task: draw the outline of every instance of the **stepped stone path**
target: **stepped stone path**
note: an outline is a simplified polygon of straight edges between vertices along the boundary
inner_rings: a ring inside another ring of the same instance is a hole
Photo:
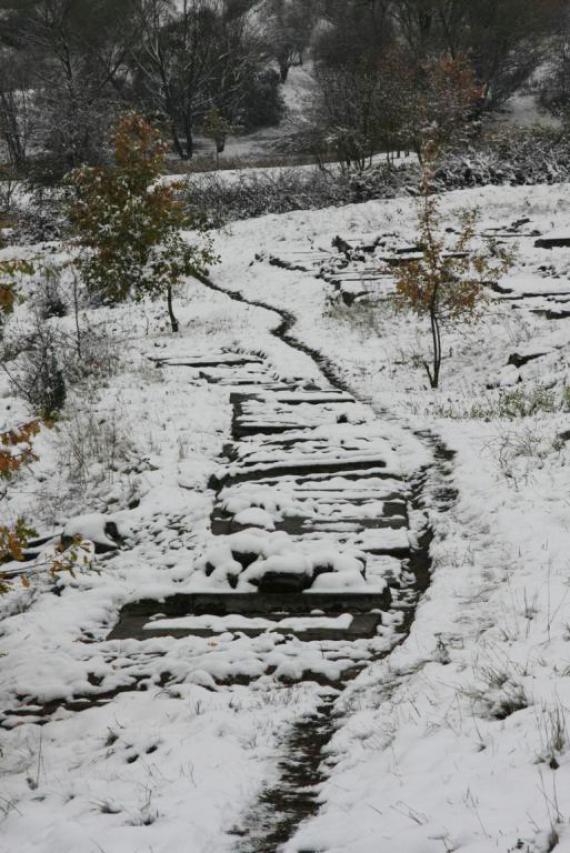
[[[416,596],[418,564],[426,561],[421,540],[426,534],[424,516],[412,508],[421,484],[421,474],[413,484],[405,476],[391,430],[349,394],[328,385],[279,381],[261,357],[221,353],[160,361],[161,367],[189,368],[211,382],[227,385],[233,410],[232,442],[226,446],[224,463],[210,481],[215,497],[211,517],[211,542],[203,554],[188,591],[160,601],[145,600],[126,605],[108,639],[148,639],[158,636],[211,636],[234,631],[250,637],[270,633],[308,642],[327,642],[322,659],[340,657],[336,644],[376,638],[382,626],[382,614],[397,607],[408,609]],[[346,657],[344,667],[334,667],[333,682],[342,676],[343,669],[354,670],[354,658],[368,659],[374,652],[363,647]],[[302,677],[316,677],[305,668],[303,650],[299,652],[299,667],[291,667]],[[325,671],[316,676],[327,681]]]
[[[337,700],[351,681],[372,663],[385,657],[408,633],[418,601],[429,582],[431,532],[423,505],[424,490],[438,463],[429,435],[419,438],[374,412],[324,377],[333,371],[322,364],[323,380],[282,380],[264,356],[239,353],[214,352],[154,360],[164,370],[188,371],[189,381],[204,381],[226,388],[233,412],[231,439],[210,482],[212,501],[209,530],[195,539],[198,560],[182,591],[162,599],[148,598],[125,604],[107,637],[84,636],[85,694],[39,702],[30,695],[15,695],[15,706],[0,713],[0,725],[11,727],[25,720],[38,723],[110,704],[123,692],[156,689],[173,701],[191,695],[195,686],[242,695],[245,687],[258,688],[269,702],[301,688],[311,701],[299,715],[293,711],[275,749],[277,776],[227,835],[234,853],[276,853],[292,838],[298,825],[317,811],[326,748],[338,724]],[[285,316],[275,335],[293,347]],[[160,536],[169,519],[156,519]],[[299,344],[298,348],[318,362],[316,355]],[[176,530],[184,523],[177,515]]]
[[[161,361],[161,366],[196,371],[203,380],[227,386],[233,411],[231,443],[226,446],[224,462],[209,482],[215,494],[210,520],[211,536],[187,592],[159,601],[145,600],[126,605],[109,639],[135,639],[238,636],[252,645],[256,663],[247,670],[223,671],[223,683],[230,687],[268,676],[285,685],[308,680],[327,690],[311,715],[301,716],[282,737],[277,780],[264,790],[232,832],[236,853],[276,853],[292,838],[298,825],[318,810],[318,784],[323,781],[324,751],[336,728],[335,702],[349,683],[373,661],[383,658],[407,635],[419,597],[429,583],[431,533],[422,506],[422,492],[433,458],[417,464],[418,439],[381,420],[351,395],[329,383],[285,382],[276,377],[262,357],[222,354]]]
[[[282,254],[268,258],[270,264],[286,269],[309,273],[329,284],[333,293],[347,307],[359,302],[383,302],[393,295],[393,271],[395,267],[421,257],[420,247],[406,244],[393,233],[379,234],[375,233],[352,238],[334,237],[329,251],[318,249],[307,250],[303,244]],[[551,236],[543,236],[531,219],[526,218],[507,223],[501,227],[486,228],[478,235],[484,243],[499,244],[514,251],[516,256],[528,256],[525,275],[499,285],[490,283],[492,300],[510,307],[514,312],[522,309],[550,320],[562,320],[570,318],[570,238],[567,234]]]
[[[337,688],[404,637],[414,607],[429,578],[428,546],[430,534],[420,500],[431,454],[417,458],[418,440],[392,424],[380,422],[370,408],[324,378],[318,385],[308,380],[282,381],[264,357],[242,353],[212,352],[153,359],[162,369],[188,371],[189,381],[206,381],[226,388],[233,410],[231,441],[210,483],[213,498],[207,542],[194,538],[198,559],[193,572],[180,591],[163,599],[145,598],[124,605],[111,631],[102,638],[85,632],[86,692],[42,701],[30,693],[16,694],[13,706],[0,710],[0,726],[10,727],[25,719],[43,724],[60,712],[77,712],[107,704],[120,693],[176,683],[181,677],[175,647],[144,642],[172,638],[225,638],[221,643],[185,645],[188,675],[198,671],[207,687],[243,685],[268,676],[280,685],[308,681]],[[184,529],[184,513],[156,520],[146,539]]]

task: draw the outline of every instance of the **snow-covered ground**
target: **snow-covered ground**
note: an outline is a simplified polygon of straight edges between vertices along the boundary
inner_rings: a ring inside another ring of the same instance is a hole
[[[303,66],[294,66],[290,68],[286,82],[279,88],[284,106],[282,119],[278,125],[259,129],[248,133],[237,133],[228,135],[223,153],[219,156],[219,167],[225,172],[227,164],[239,163],[240,168],[248,168],[248,164],[255,162],[261,163],[284,158],[283,154],[279,152],[279,146],[305,126],[306,120],[306,110],[314,84],[312,73],[312,63],[309,59]],[[216,158],[214,144],[198,133],[195,140],[197,151],[192,165],[203,163],[211,165]]]
[[[400,459],[422,457],[411,432],[430,430],[454,453],[452,483],[458,497],[446,514],[433,509],[432,579],[406,640],[385,659],[370,663],[337,699],[337,730],[329,745],[319,813],[300,827],[284,848],[287,852],[374,853],[383,849],[405,853],[570,850],[570,771],[567,717],[570,700],[568,568],[568,408],[570,324],[560,313],[570,293],[570,248],[535,248],[538,236],[570,235],[570,185],[553,187],[497,188],[451,193],[443,199],[444,224],[453,228],[464,206],[480,208],[479,230],[518,245],[515,265],[477,324],[445,330],[442,389],[430,391],[418,363],[428,350],[427,329],[381,302],[373,310],[345,303],[337,294],[377,275],[375,255],[353,263],[355,282],[344,282],[340,291],[314,273],[335,268],[334,236],[360,243],[385,234],[389,250],[414,244],[414,202],[406,199],[268,217],[236,224],[215,237],[222,263],[211,272],[216,285],[296,315],[292,335],[328,358],[352,392],[398,440]],[[39,575],[0,601],[5,616],[0,625],[2,728],[0,732],[0,850],[7,853],[162,852],[217,853],[240,849],[235,830],[263,787],[277,778],[281,738],[293,721],[313,712],[332,688],[307,680],[288,685],[263,669],[267,660],[295,656],[295,643],[280,651],[274,631],[252,638],[227,632],[211,638],[105,640],[123,603],[192,588],[207,541],[213,495],[206,488],[230,432],[229,386],[207,382],[197,369],[153,364],[148,357],[184,360],[187,355],[226,351],[262,355],[277,378],[324,385],[312,359],[269,334],[280,320],[273,312],[234,301],[193,281],[179,298],[182,333],[174,339],[164,329],[162,305],[92,310],[84,322],[102,323],[115,345],[108,375],[66,406],[71,415],[36,441],[39,459],[3,500],[2,519],[26,513],[42,532],[61,529],[70,517],[96,512],[117,523],[126,545],[117,554],[97,556],[93,567],[52,581]],[[6,425],[26,413],[2,377]],[[77,710],[73,698],[106,695],[110,701]],[[534,401],[536,412],[524,417],[507,417]],[[371,285],[389,293],[391,280],[387,274]],[[510,356],[542,355],[519,367]],[[274,258],[302,269],[277,267]]]

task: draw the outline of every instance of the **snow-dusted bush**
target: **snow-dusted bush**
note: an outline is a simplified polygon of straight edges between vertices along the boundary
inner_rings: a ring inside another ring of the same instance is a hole
[[[80,347],[78,351],[77,336],[67,337],[66,342],[66,356],[64,364],[64,374],[67,381],[72,385],[89,381],[91,387],[106,380],[117,373],[121,364],[121,358],[117,351],[117,344],[106,328],[105,323],[98,326],[86,326],[81,329],[80,336]]]
[[[44,265],[42,268],[38,283],[38,293],[36,299],[36,308],[42,320],[47,320],[54,317],[64,317],[68,313],[68,309],[65,299],[61,279],[60,271],[56,266]]]
[[[45,188],[31,185],[27,188],[32,190],[30,200],[15,200],[12,212],[14,225],[10,237],[10,242],[17,245],[33,244],[60,240],[67,234],[68,226],[63,208],[64,194],[58,187]]]
[[[75,389],[83,393],[90,394],[116,372],[121,362],[115,342],[103,323],[97,326],[86,324],[77,317],[76,327],[72,330],[46,315],[45,293],[41,290],[27,302],[29,316],[24,324],[20,322],[11,327],[9,339],[3,344],[1,355],[14,394],[26,401],[37,416],[50,419],[60,415],[66,401],[68,390]],[[53,296],[55,307],[67,310],[66,304],[58,302],[60,290],[56,289]]]
[[[474,186],[497,185],[526,185],[542,183],[550,184],[567,181],[570,177],[570,142],[565,134],[555,131],[541,129],[521,130],[505,134],[498,134],[452,154],[438,170],[435,177],[438,190],[459,189]]]
[[[365,201],[375,198],[391,198],[412,189],[417,183],[417,170],[395,170],[384,166],[361,173],[338,173],[314,169],[310,170],[290,168],[250,174],[243,172],[236,181],[229,181],[221,174],[209,174],[192,179],[186,203],[189,213],[204,213],[211,225],[218,228],[228,222],[271,214],[278,214],[297,210],[321,208]]]
[[[124,415],[116,412],[101,414],[87,403],[82,409],[75,410],[68,418],[57,425],[58,447],[58,455],[69,484],[70,496],[78,499],[85,496],[86,490],[96,494],[104,486],[101,497],[106,496],[108,487],[115,483],[121,473],[134,471],[140,461],[135,452],[134,446],[124,425]],[[125,504],[131,496],[130,491],[125,497]]]
[[[20,350],[15,367],[10,370],[11,384],[15,394],[24,399],[38,417],[51,419],[60,412],[65,402],[67,391],[62,365],[64,363],[62,339],[61,334],[49,323],[45,323],[38,315],[33,329],[19,345]]]
[[[16,182],[11,171],[5,167],[0,167],[0,213],[3,214],[10,212],[12,210],[14,202],[14,195],[16,186]]]
[[[209,173],[193,177],[190,182],[185,205],[191,214],[204,214],[212,227],[219,227],[229,222],[271,214],[279,214],[301,209],[318,209],[419,193],[420,169],[415,163],[396,164],[382,163],[364,171],[328,170],[294,168],[249,172],[243,171],[235,181],[220,173]],[[496,135],[449,153],[434,175],[434,187],[440,191],[488,185],[513,185],[562,182],[570,179],[570,142],[561,134],[540,130],[521,131],[505,135]]]

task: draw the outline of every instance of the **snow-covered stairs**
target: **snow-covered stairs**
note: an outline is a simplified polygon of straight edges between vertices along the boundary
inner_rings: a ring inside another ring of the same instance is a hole
[[[403,603],[413,595],[414,577],[409,561],[418,545],[418,530],[410,534],[410,521],[418,528],[418,517],[411,512],[410,466],[402,463],[403,450],[394,439],[394,431],[351,395],[326,383],[281,381],[261,357],[224,353],[160,360],[161,367],[187,368],[206,381],[227,385],[233,410],[232,443],[225,446],[225,460],[209,483],[215,494],[211,516],[211,537],[184,592],[159,602],[144,599],[126,606],[109,639],[234,635],[250,637],[266,634],[294,637],[304,643],[319,641],[334,645],[375,638],[382,629],[382,613],[393,609],[395,597]]]

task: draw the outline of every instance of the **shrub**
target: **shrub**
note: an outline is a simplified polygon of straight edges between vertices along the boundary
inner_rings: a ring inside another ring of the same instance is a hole
[[[14,524],[10,525],[0,525],[0,565],[6,562],[13,561],[20,561],[24,559],[24,550],[30,538],[36,534],[36,531],[29,527],[23,518],[18,518]],[[11,590],[10,578],[0,572],[0,595],[4,595]],[[26,580],[23,580],[24,585],[28,585]]]
[[[5,323],[7,319],[12,313],[17,302],[21,298],[18,288],[21,277],[31,275],[33,271],[32,265],[28,261],[14,260],[2,260],[0,263],[0,340],[3,333]]]
[[[189,181],[184,202],[190,216],[204,216],[212,227],[222,226],[229,222],[270,214],[276,214],[304,209],[320,209],[330,206],[419,194],[420,170],[416,163],[404,162],[396,166],[383,162],[363,171],[340,171],[333,166],[330,171],[316,169],[282,168],[263,172],[242,170],[237,180],[229,180],[222,175],[208,173],[194,177]],[[436,192],[488,185],[527,185],[539,183],[551,184],[570,180],[570,140],[561,134],[549,131],[521,131],[507,135],[495,134],[450,152],[434,171],[432,183]]]
[[[555,391],[539,384],[528,389],[518,388],[504,392],[500,395],[498,403],[498,417],[509,419],[528,417],[541,412],[552,413],[556,411],[558,407]]]
[[[261,127],[278,125],[285,112],[285,104],[281,94],[279,74],[273,68],[267,68],[248,78],[244,83],[244,89],[240,114],[240,122],[247,133]]]
[[[57,332],[51,324],[45,322],[37,315],[34,329],[21,344],[16,366],[10,373],[11,383],[15,392],[28,402],[35,413],[43,419],[52,420],[63,408],[66,397],[66,382],[64,376],[63,365],[65,358],[65,343],[61,334]]]
[[[60,318],[66,316],[68,312],[67,307],[62,294],[60,270],[56,266],[52,266],[45,264],[40,271],[39,290],[36,302],[36,307],[42,320],[47,320],[54,317]]]
[[[30,421],[11,430],[0,433],[0,480],[5,482],[11,480],[14,475],[37,458],[32,446],[33,439],[38,433],[40,429],[39,421]],[[12,524],[0,524],[0,564],[14,560],[18,561],[23,559],[23,550],[26,546],[28,541],[36,533],[26,523],[23,518],[19,518]],[[0,572],[0,596],[10,591],[11,587],[10,579]]]
[[[23,467],[36,459],[32,446],[33,439],[38,433],[40,429],[39,421],[34,420],[10,430],[0,433],[0,479],[8,480]]]
[[[434,143],[427,143],[424,154],[420,197],[418,208],[418,229],[417,242],[421,249],[421,257],[400,265],[395,272],[396,306],[429,319],[432,345],[432,364],[424,363],[431,388],[438,389],[442,359],[441,328],[442,324],[475,319],[486,298],[485,283],[502,275],[511,265],[513,256],[496,245],[487,252],[475,252],[472,247],[477,219],[477,211],[464,211],[460,218],[458,235],[453,246],[448,247],[442,231],[438,199],[433,190],[434,161],[439,152]]]
[[[139,466],[141,462],[135,451],[135,447],[124,427],[124,418],[116,413],[102,414],[89,407],[74,412],[69,418],[57,425],[59,452],[61,463],[66,469],[75,502],[81,501],[88,489],[97,490],[101,487],[113,484],[119,471],[133,470]]]
[[[186,208],[191,216],[202,214],[212,227],[221,227],[229,222],[271,214],[277,214],[306,209],[320,209],[325,207],[359,202],[377,198],[392,198],[417,187],[417,170],[398,170],[382,167],[369,172],[360,174],[330,172],[313,168],[303,169],[291,168],[252,172],[242,171],[237,180],[229,180],[222,174],[207,174],[192,178],[188,185],[185,201]]]

